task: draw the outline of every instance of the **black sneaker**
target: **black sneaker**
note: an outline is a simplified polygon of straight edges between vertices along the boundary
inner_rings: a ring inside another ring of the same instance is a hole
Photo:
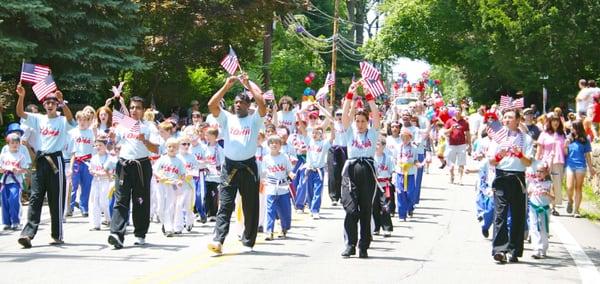
[[[502,264],[506,263],[506,254],[504,253],[495,253],[493,257],[495,261],[497,261]]]
[[[512,254],[508,261],[512,263],[517,263],[519,261],[517,256],[513,255]]]
[[[109,244],[114,246],[114,249],[121,249],[123,248],[123,244],[121,240],[119,239],[118,235],[114,234],[110,234],[108,238],[108,242]]]
[[[360,249],[359,252],[359,258],[368,258],[368,256],[367,249]]]
[[[485,229],[482,229],[482,235],[486,238],[490,237],[489,236],[489,230]]]
[[[18,240],[18,242],[23,248],[28,249],[32,247],[31,240],[31,238],[27,236],[21,236]]]
[[[552,209],[552,213],[550,213],[554,216],[560,216],[559,212],[555,209]]]
[[[356,254],[356,250],[355,247],[351,246],[347,246],[345,250],[342,252],[341,256],[344,257],[349,257]]]
[[[86,219],[89,215],[87,212],[86,213],[82,213],[82,217],[86,217]]]

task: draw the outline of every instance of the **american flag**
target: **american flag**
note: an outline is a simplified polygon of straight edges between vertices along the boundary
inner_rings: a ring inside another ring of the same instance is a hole
[[[515,108],[523,108],[524,106],[524,98],[520,98],[513,101],[513,99],[509,96],[501,96],[500,101],[500,108],[502,109]]]
[[[114,112],[113,110],[113,122],[117,123],[118,125],[117,126],[129,131],[135,133],[140,131],[140,126],[139,122],[121,112],[115,110]]]
[[[221,61],[221,65],[230,75],[234,75],[239,67],[239,64],[237,56],[233,49],[230,46],[230,50],[228,55]]]
[[[331,86],[335,84],[335,72],[331,73],[328,73],[325,81],[325,85],[327,86]]]
[[[47,66],[39,65],[35,64],[23,63],[22,66],[20,81],[35,84],[45,79],[50,73],[50,68]]]
[[[494,121],[488,125],[486,131],[489,137],[494,141],[499,144],[503,141],[508,133],[508,129],[503,127],[500,121]]]
[[[367,62],[363,61],[364,62],[360,62],[360,66],[361,76],[365,79],[377,79],[379,78],[381,74],[377,69]]]
[[[48,95],[52,93],[57,90],[57,87],[51,75],[47,75],[44,79],[33,85],[32,89],[39,101],[41,101]]]
[[[376,97],[386,92],[385,88],[382,81],[379,79],[368,79],[369,78],[365,79],[365,81],[366,84],[368,89],[369,89],[373,96],[377,96]]]
[[[273,90],[270,90],[268,91],[263,94],[263,98],[266,100],[275,100],[275,98]]]
[[[326,85],[324,86],[318,90],[315,96],[317,100],[322,100],[326,98],[329,93],[329,86]]]

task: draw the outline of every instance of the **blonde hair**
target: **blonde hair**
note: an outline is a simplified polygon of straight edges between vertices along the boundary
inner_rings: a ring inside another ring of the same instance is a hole
[[[169,122],[165,121],[163,122],[161,122],[158,126],[159,129],[169,132],[171,132],[173,128],[173,124]]]
[[[274,143],[279,143],[280,145],[282,144],[282,140],[280,136],[276,135],[272,135],[268,137],[267,144],[270,145]]]
[[[155,120],[155,115],[154,110],[150,109],[148,109],[144,112],[143,119],[145,121],[151,121],[151,122]]]
[[[179,146],[179,142],[177,138],[168,138],[165,143],[165,144],[167,147],[170,146]]]

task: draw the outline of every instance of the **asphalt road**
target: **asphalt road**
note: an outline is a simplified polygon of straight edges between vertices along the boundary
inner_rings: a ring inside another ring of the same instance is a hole
[[[127,236],[124,250],[114,250],[107,243],[108,230],[104,226],[100,232],[89,230],[88,221],[77,213],[65,225],[65,244],[58,247],[47,245],[50,241],[48,219],[41,227],[31,249],[21,249],[17,242],[18,232],[0,232],[0,283],[259,283],[431,283],[435,282],[456,283],[600,283],[600,226],[585,220],[564,216],[552,218],[550,246],[547,259],[535,260],[529,256],[533,253],[527,243],[525,254],[520,263],[500,265],[492,261],[490,240],[483,237],[475,215],[474,175],[466,176],[464,186],[449,185],[446,173],[432,167],[432,173],[425,176],[421,202],[416,209],[414,217],[405,222],[395,218],[393,237],[374,236],[368,259],[344,259],[339,255],[343,249],[343,208],[330,206],[326,197],[320,220],[313,220],[306,214],[294,214],[291,229],[286,240],[265,241],[261,233],[254,252],[244,254],[237,236],[234,223],[224,247],[224,255],[215,258],[207,251],[206,246],[211,237],[213,223],[202,225],[198,223],[191,232],[172,238],[166,238],[160,233],[160,224],[152,223],[145,247],[134,247],[132,234]]]

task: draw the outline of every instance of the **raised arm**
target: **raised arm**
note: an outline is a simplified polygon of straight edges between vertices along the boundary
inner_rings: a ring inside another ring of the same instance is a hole
[[[16,91],[18,95],[18,99],[16,105],[16,113],[20,118],[27,119],[27,115],[25,111],[24,110],[24,98],[26,94],[26,92],[22,85],[18,84]]]
[[[368,103],[371,110],[371,116],[373,121],[373,125],[371,126],[378,130],[379,130],[381,125],[380,124],[381,119],[378,107],[376,103],[375,104],[375,99],[373,95],[371,93],[367,93],[366,97],[367,103]]]
[[[72,113],[70,109],[67,104],[64,103],[63,95],[61,91],[56,91],[55,94],[59,102],[59,106],[62,106],[62,110],[64,115],[68,122],[70,122],[74,121],[74,118]]]
[[[225,83],[211,98],[208,103],[208,108],[211,113],[215,118],[219,116],[220,112],[220,102],[223,98],[226,93],[228,92],[238,79],[236,76],[232,76],[228,77]]]
[[[245,88],[249,90],[252,94],[256,103],[260,117],[264,117],[266,115],[267,111],[266,102],[263,96],[262,90],[260,90],[260,88],[254,84],[254,85],[250,84],[247,74],[243,74],[241,78],[241,81]]]
[[[358,86],[358,84],[356,83],[352,83],[349,88],[344,100],[343,106],[342,119],[342,125],[344,129],[347,129],[350,125],[352,121],[352,115],[350,111],[351,107],[353,103],[353,99],[355,91]]]

